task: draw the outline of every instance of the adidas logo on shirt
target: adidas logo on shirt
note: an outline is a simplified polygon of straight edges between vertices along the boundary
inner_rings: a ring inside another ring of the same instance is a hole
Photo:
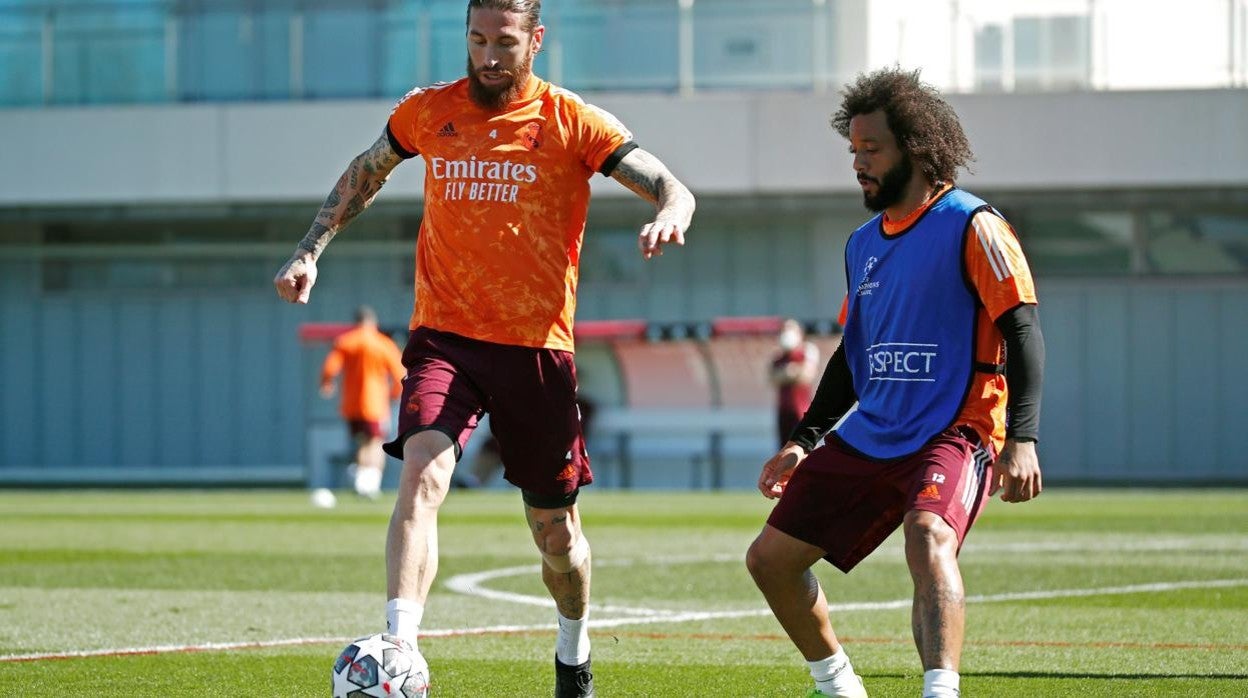
[[[439,137],[454,137],[458,135],[452,122],[446,122],[436,134]]]

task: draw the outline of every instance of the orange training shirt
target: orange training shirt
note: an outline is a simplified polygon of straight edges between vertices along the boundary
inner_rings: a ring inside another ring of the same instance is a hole
[[[632,142],[632,134],[610,114],[581,100],[577,95],[531,75],[523,94],[500,113],[487,112],[469,99],[467,79],[414,90],[398,102],[387,124],[392,143],[403,157],[419,154],[425,161],[424,214],[416,247],[415,305],[410,327],[423,326],[495,343],[571,351],[581,248],[590,195],[589,180],[620,147]]]
[[[391,401],[399,399],[401,392],[401,382],[405,373],[401,360],[401,353],[396,344],[386,335],[371,327],[355,327],[337,338],[322,367],[321,385],[330,385],[339,373],[343,374],[341,389],[340,412],[346,420],[353,420],[388,423],[391,412]]]
[[[1037,304],[1033,279],[1015,232],[1004,219],[988,211],[982,211],[973,216],[971,229],[967,232],[964,258],[967,275],[981,303],[976,324],[975,361],[1000,365],[1005,360],[1003,335],[994,323],[1001,315],[1021,304]],[[986,443],[990,443],[999,454],[1005,440],[1008,393],[1005,376],[975,371],[973,375],[971,387],[954,424],[971,426]],[[884,217],[883,227],[885,234],[894,234],[907,228],[950,187],[946,186],[903,220],[893,222]]]

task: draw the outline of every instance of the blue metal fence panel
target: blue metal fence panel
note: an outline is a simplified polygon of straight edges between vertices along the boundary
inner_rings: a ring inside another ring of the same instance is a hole
[[[30,466],[72,467],[82,456],[82,421],[76,408],[81,390],[82,372],[77,356],[79,335],[77,306],[71,301],[59,298],[44,301],[38,305],[40,313],[37,372],[39,376],[39,390],[31,397],[38,406],[25,420],[19,415],[17,428],[28,428],[39,435],[40,458]]]
[[[1087,413],[1084,395],[1086,366],[1086,330],[1084,294],[1068,286],[1045,288],[1040,289],[1040,314],[1046,348],[1047,362],[1041,417],[1041,433],[1040,452],[1043,458],[1042,467],[1048,472],[1070,477],[1088,477],[1094,474],[1085,456]]]
[[[1083,428],[1083,456],[1092,475],[1119,470],[1128,459],[1130,450],[1130,427],[1127,401],[1131,386],[1128,359],[1129,348],[1127,334],[1129,330],[1127,289],[1120,287],[1098,287],[1086,301],[1086,314],[1082,319],[1086,329],[1082,360],[1087,363],[1083,368],[1084,388],[1082,395],[1088,421]],[[1059,353],[1046,368],[1046,375],[1064,381],[1066,373],[1062,369],[1062,357]]]
[[[1174,298],[1182,291],[1175,287],[1149,285],[1134,288],[1131,305],[1132,321],[1128,327],[1131,350],[1131,450],[1127,459],[1133,478],[1166,477],[1167,470],[1179,464],[1174,460],[1174,360]],[[1096,322],[1099,318],[1091,317],[1087,321]]]
[[[1216,289],[1195,288],[1176,295],[1174,307],[1173,347],[1169,372],[1175,386],[1170,428],[1174,431],[1174,464],[1183,472],[1201,463],[1212,464],[1218,462],[1221,437],[1218,431],[1219,412],[1218,405],[1226,399],[1226,392],[1237,390],[1222,381],[1217,373],[1234,358],[1225,354],[1221,340],[1224,330],[1219,325],[1220,298],[1222,294]]]
[[[46,291],[37,284],[39,264],[0,261],[0,471],[70,472],[85,469],[153,469],[186,474],[209,468],[302,467],[308,417],[334,419],[335,404],[315,396],[315,379],[326,346],[302,347],[295,338],[298,324],[311,320],[344,322],[361,301],[375,306],[387,325],[405,325],[410,305],[404,260],[344,256],[325,268],[310,307],[279,303],[265,288],[153,293],[146,289],[113,289],[93,294]],[[1241,281],[1143,280],[1116,282],[1041,279],[1040,290],[1048,355],[1041,449],[1045,474],[1053,478],[1140,481],[1248,478],[1248,431],[1241,423],[1248,412],[1248,323],[1248,285]],[[775,285],[774,273],[792,263],[793,249],[762,251],[739,236],[682,261],[641,299],[628,284],[586,283],[599,317],[657,316],[653,306],[667,298],[685,313],[709,317],[757,311],[786,314],[797,297]],[[736,266],[753,257],[767,273],[738,274]],[[736,305],[737,295],[754,297],[754,304]]]
[[[1241,285],[1219,289],[1215,327],[1219,361],[1216,366],[1209,368],[1202,377],[1206,383],[1216,383],[1220,386],[1219,403],[1215,408],[1221,447],[1217,452],[1215,464],[1206,464],[1221,477],[1242,479],[1248,476],[1248,359],[1248,290]],[[1203,355],[1190,352],[1180,352],[1180,361],[1198,361],[1203,359]]]
[[[151,437],[157,448],[157,460],[153,463],[171,467],[185,467],[193,462],[198,451],[200,412],[197,395],[204,378],[198,364],[200,352],[199,328],[205,320],[199,316],[196,300],[188,295],[175,295],[161,299],[155,312],[157,329],[151,340],[156,349],[157,360],[153,368],[159,388],[158,409],[155,416],[155,432]]]
[[[39,314],[30,300],[34,274],[20,264],[0,263],[0,462],[36,464],[40,462],[40,434],[32,427],[42,411],[41,397],[44,387],[39,375]]]
[[[119,355],[115,364],[117,395],[114,411],[119,442],[116,457],[110,465],[127,464],[156,464],[162,460],[154,444],[155,425],[162,399],[159,375],[155,369],[161,358],[157,352],[156,338],[159,331],[156,313],[159,301],[149,298],[119,299],[116,304],[116,311]]]

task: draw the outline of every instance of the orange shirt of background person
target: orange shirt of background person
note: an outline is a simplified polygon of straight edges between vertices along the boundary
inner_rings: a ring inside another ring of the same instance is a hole
[[[405,371],[401,361],[401,353],[394,341],[371,324],[362,324],[348,331],[338,337],[323,364],[321,376],[321,388],[323,393],[332,389],[334,379],[342,373],[340,412],[345,420],[375,422],[388,425],[391,411],[391,403],[399,398]]]
[[[632,134],[610,114],[583,101],[575,94],[532,76],[523,95],[502,114],[484,111],[468,97],[467,79],[414,91],[399,102],[387,123],[394,142],[409,156],[418,154],[425,160],[424,213],[416,248],[415,308],[410,323],[494,343],[574,351],[572,330],[582,242],[590,193],[589,180],[616,150],[632,140]]]

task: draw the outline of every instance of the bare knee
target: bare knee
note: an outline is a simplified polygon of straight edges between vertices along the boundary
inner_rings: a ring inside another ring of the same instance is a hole
[[[813,547],[782,535],[777,535],[773,529],[765,528],[746,550],[745,563],[750,574],[760,588],[774,582],[785,582],[800,577],[808,571],[819,558],[821,551]],[[794,544],[801,548],[795,549]]]
[[[751,544],[747,550],[745,558],[745,563],[748,570],[757,583],[762,579],[766,578],[768,571],[774,568],[771,563],[770,551],[760,534]]]
[[[567,573],[580,568],[588,561],[590,554],[589,545],[580,528],[574,507],[550,510],[535,509],[526,506],[526,511],[536,544],[546,565],[557,573]]]
[[[937,514],[931,512],[915,510],[907,513],[903,526],[907,559],[911,566],[929,564],[934,562],[940,564],[956,561],[958,540],[955,530]]]
[[[404,464],[395,512],[405,518],[412,518],[422,512],[436,512],[447,495],[455,462],[453,449],[449,438],[440,433],[421,432],[408,439],[404,446]]]

